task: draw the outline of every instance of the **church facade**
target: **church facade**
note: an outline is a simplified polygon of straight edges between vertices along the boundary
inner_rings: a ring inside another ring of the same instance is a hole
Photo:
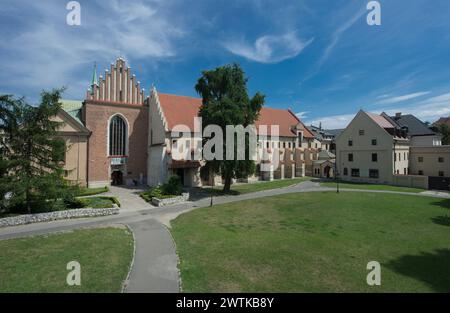
[[[111,185],[157,185],[163,183],[172,175],[180,176],[185,186],[196,186],[220,184],[221,178],[201,171],[204,164],[203,160],[174,159],[172,153],[176,148],[195,153],[202,136],[194,132],[190,138],[180,138],[172,135],[172,130],[177,125],[185,125],[194,130],[194,118],[197,117],[202,100],[198,98],[159,93],[153,87],[148,96],[131,69],[123,58],[118,58],[104,74],[98,77],[95,69],[90,86],[83,101],[74,101],[62,100],[62,109],[57,118],[67,123],[59,134],[66,140],[68,147],[66,155],[65,166],[67,179],[81,185],[92,187],[99,187]],[[313,161],[317,160],[320,149],[313,134],[290,110],[263,108],[256,126],[257,131],[261,125],[277,125],[279,129],[279,137],[274,137],[258,134],[258,150],[272,158],[276,154],[279,159],[279,166],[270,171],[260,172],[244,181],[281,179],[309,175],[313,173]]]

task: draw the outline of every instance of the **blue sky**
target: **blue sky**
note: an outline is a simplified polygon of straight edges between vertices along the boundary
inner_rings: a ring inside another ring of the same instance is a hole
[[[87,1],[81,0],[81,26],[71,27],[66,24],[66,0],[39,1],[3,0],[0,9],[0,26],[2,37],[0,44],[0,92],[24,96],[35,102],[40,90],[63,86],[67,86],[65,98],[82,99],[88,86],[94,62],[98,62],[99,72],[103,72],[119,54],[125,57],[147,91],[153,83],[160,92],[196,96],[194,86],[202,71],[233,62],[240,63],[249,78],[250,94],[259,91],[266,94],[266,106],[292,109],[307,123],[322,124],[328,128],[344,127],[359,109],[375,112],[398,112],[411,113],[426,121],[432,122],[441,116],[450,116],[450,2],[446,0],[391,0],[381,1],[382,26],[369,26],[366,22],[368,0],[309,0],[299,1],[221,0]]]

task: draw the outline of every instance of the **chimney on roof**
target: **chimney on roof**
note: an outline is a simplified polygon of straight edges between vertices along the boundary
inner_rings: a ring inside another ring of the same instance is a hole
[[[400,112],[396,113],[395,116],[396,118],[400,118],[402,115],[402,113]]]

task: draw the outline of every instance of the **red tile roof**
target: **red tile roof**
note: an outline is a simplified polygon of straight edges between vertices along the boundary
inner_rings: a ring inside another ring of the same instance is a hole
[[[374,113],[366,112],[367,115],[381,127],[386,129],[387,128],[394,128],[396,127],[384,117],[380,115]]]
[[[203,99],[184,96],[158,93],[159,101],[170,130],[175,126],[180,124],[188,126],[190,129],[194,130],[194,117],[198,115]],[[270,125],[279,125],[279,136],[284,137],[296,137],[296,133],[292,131],[293,127],[299,124],[300,128],[304,130],[304,137],[309,138],[314,138],[314,136],[295,114],[289,110],[277,109],[263,107],[260,113],[260,116],[256,124],[257,129],[261,125],[268,125],[268,132],[270,135]]]
[[[198,115],[200,108],[202,104],[202,99],[190,97],[167,94],[158,93],[159,101],[168,125],[169,130],[171,130],[177,125],[185,125],[189,127],[193,132],[194,129],[194,117]]]
[[[450,126],[450,115],[449,117],[445,118],[447,117],[442,117],[437,121],[433,124],[436,125],[437,125],[437,126],[442,124],[446,124],[446,125]]]

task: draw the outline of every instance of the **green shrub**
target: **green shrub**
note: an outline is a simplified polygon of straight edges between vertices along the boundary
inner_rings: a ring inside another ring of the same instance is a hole
[[[112,196],[110,197],[99,197],[102,198],[106,198],[110,200],[119,207],[121,207],[120,201],[119,201],[117,197]]]
[[[161,187],[163,195],[181,195],[182,191],[182,185],[180,177],[176,176],[172,176],[167,183],[163,184]]]
[[[150,203],[153,197],[160,199],[170,198],[176,196],[181,195],[182,191],[182,186],[180,178],[177,176],[172,176],[167,183],[162,185],[151,188],[149,191],[141,193],[140,196],[146,201]]]
[[[72,209],[82,208],[85,206],[85,202],[81,199],[80,199],[73,197],[63,199],[64,204],[67,208]]]

